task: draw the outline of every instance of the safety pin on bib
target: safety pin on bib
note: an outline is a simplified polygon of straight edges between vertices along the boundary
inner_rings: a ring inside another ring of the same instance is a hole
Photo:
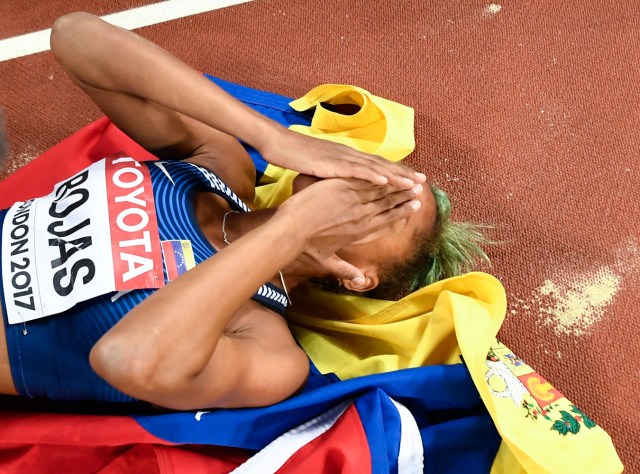
[[[23,329],[22,332],[25,337],[28,333],[25,320],[21,312],[18,312],[18,314],[22,320],[23,325]]]

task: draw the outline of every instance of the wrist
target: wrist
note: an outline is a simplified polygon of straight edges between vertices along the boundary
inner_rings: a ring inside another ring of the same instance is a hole
[[[250,131],[245,141],[252,146],[266,158],[277,145],[273,144],[277,142],[279,136],[286,130],[286,128],[274,121],[258,114],[258,118],[252,126]]]
[[[280,166],[282,165],[276,161],[279,153],[283,148],[282,144],[287,133],[291,133],[287,128],[276,122],[266,119],[255,130],[255,143],[252,144],[267,162]]]
[[[281,230],[285,230],[285,235],[288,245],[296,246],[301,253],[310,237],[307,226],[303,225],[303,219],[297,214],[295,206],[291,206],[286,202],[277,208],[278,209],[269,222]]]

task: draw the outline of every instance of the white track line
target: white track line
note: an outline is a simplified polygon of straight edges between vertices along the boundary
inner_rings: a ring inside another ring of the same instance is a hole
[[[108,22],[129,30],[148,26],[230,6],[247,2],[252,0],[167,0],[158,3],[140,7],[129,10],[103,16],[101,18]],[[0,40],[0,62],[45,51],[50,49],[49,40],[51,29],[47,29],[35,32]]]

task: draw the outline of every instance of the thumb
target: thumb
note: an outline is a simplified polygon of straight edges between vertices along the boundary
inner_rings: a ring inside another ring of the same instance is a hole
[[[347,280],[353,280],[357,281],[359,278],[363,283],[365,279],[364,274],[360,269],[340,258],[334,253],[326,259],[323,263],[326,271],[336,277]]]

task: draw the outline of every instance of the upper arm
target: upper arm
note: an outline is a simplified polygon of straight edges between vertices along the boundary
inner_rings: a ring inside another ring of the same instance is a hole
[[[73,82],[85,92],[113,123],[148,150],[163,158],[166,151],[176,153],[175,159],[185,157],[214,137],[224,139],[223,134],[217,135],[198,122],[166,107],[128,91],[129,86],[136,84],[144,90],[152,87],[154,82],[161,82],[156,74],[133,62],[132,55],[145,43],[133,33],[122,30],[86,13],[76,12],[59,18],[52,27],[51,40],[51,49],[55,58]],[[118,72],[118,81],[110,75],[114,70]],[[172,90],[166,90],[164,94],[171,94]]]
[[[92,351],[91,363],[94,369],[111,384],[128,395],[163,407],[180,410],[211,408],[232,408],[270,405],[286,399],[302,387],[308,375],[309,361],[303,350],[295,342],[284,320],[278,316],[260,311],[265,320],[253,327],[248,327],[237,333],[226,333],[220,337],[210,358],[203,368],[196,373],[182,373],[179,366],[172,371],[148,370],[137,371],[136,366],[148,364],[136,358],[127,363],[118,363],[116,368],[112,367],[114,360],[121,360],[108,350]],[[180,352],[176,357],[183,359],[190,356],[188,348],[166,348]]]
[[[282,344],[276,344],[273,336],[260,337],[253,335],[223,336],[215,355],[205,369],[194,382],[193,391],[193,406],[211,406],[211,400],[215,407],[226,408],[262,406],[274,404],[288,398],[301,388],[307,378],[309,369],[309,360],[303,350],[295,344],[292,337],[288,335],[289,340]],[[220,378],[221,374],[226,374],[224,382]],[[205,394],[211,393],[211,399]]]

